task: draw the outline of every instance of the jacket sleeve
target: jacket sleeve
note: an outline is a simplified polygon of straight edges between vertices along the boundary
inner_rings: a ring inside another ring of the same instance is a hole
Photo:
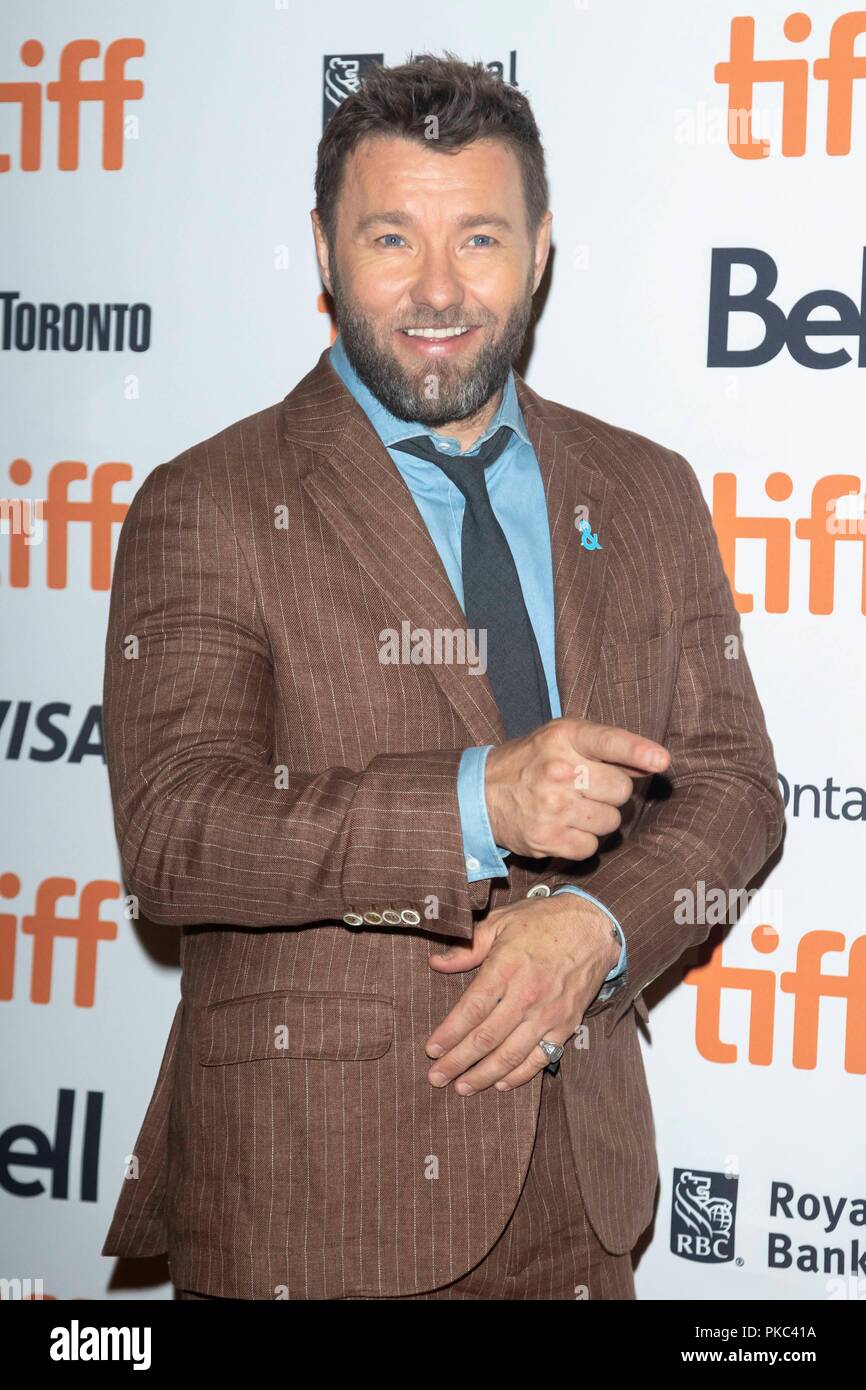
[[[418,912],[420,929],[471,940],[473,909],[485,906],[491,884],[467,882],[457,792],[461,748],[378,755],[362,770],[336,766],[302,774],[276,765],[274,751],[275,690],[269,641],[251,571],[234,532],[200,472],[180,457],[153,470],[133,499],[120,535],[110,605],[104,685],[104,735],[118,842],[126,883],[150,921],[177,926],[212,923],[248,926],[297,926],[385,908]]]
[[[543,877],[552,888],[576,880],[600,900],[619,922],[626,938],[628,961],[626,985],[608,1001],[592,1003],[586,1016],[605,1013],[604,1029],[608,1035],[642,990],[677,960],[684,951],[706,939],[709,923],[679,924],[674,918],[677,891],[694,891],[701,879],[709,889],[745,889],[781,841],[784,828],[784,805],[778,784],[772,745],[742,643],[740,621],[720,555],[712,519],[697,478],[687,461],[676,455],[689,497],[691,522],[685,570],[681,651],[666,745],[672,762],[664,775],[671,787],[667,799],[647,799],[629,835],[590,862],[596,866],[581,876],[579,864]],[[738,638],[737,656],[727,656],[731,636]]]

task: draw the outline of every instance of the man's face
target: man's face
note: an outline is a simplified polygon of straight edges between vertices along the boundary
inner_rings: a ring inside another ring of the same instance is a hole
[[[529,325],[533,295],[543,273],[549,248],[551,215],[547,212],[534,239],[527,229],[520,164],[510,148],[500,140],[477,141],[456,153],[436,153],[434,140],[430,147],[398,137],[373,137],[360,142],[347,161],[339,198],[335,243],[330,254],[315,212],[313,218],[320,269],[334,300],[337,323],[348,358],[369,389],[395,416],[434,428],[474,416],[503,385]],[[406,330],[462,329],[456,336],[429,338]]]

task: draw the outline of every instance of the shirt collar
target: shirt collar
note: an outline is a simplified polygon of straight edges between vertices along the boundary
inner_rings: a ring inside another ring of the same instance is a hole
[[[438,448],[447,443],[451,446],[445,452],[460,453],[460,443],[452,437],[435,434],[426,426],[418,422],[408,422],[393,415],[366,386],[356,373],[343,347],[339,334],[329,351],[330,363],[369,418],[384,446],[388,448],[398,441],[420,434],[428,435]],[[509,367],[500,407],[481,437],[473,446],[470,456],[501,426],[509,426],[524,443],[531,444],[517,397],[513,372]]]

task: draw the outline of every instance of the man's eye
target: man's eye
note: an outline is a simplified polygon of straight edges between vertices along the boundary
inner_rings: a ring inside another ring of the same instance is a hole
[[[388,243],[389,239],[394,239],[398,241],[402,241],[404,239],[398,234],[390,233],[384,235],[378,239],[384,243]]]
[[[494,244],[494,238],[487,234],[474,234],[470,241],[477,241],[479,238],[483,241],[489,244]]]

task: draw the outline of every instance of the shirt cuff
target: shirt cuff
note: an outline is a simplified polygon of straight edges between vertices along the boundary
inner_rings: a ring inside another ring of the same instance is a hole
[[[592,902],[604,912],[613,924],[620,942],[621,947],[619,961],[605,977],[605,982],[617,978],[624,973],[627,967],[627,948],[623,932],[617,920],[601,902],[583,889],[573,885],[566,885],[554,890],[554,895],[563,892],[571,892],[579,895]]]
[[[467,877],[468,882],[506,875],[508,871],[503,857],[511,852],[496,845],[489,820],[485,790],[485,772],[487,757],[493,745],[468,748],[463,752],[458,770],[457,791]]]

